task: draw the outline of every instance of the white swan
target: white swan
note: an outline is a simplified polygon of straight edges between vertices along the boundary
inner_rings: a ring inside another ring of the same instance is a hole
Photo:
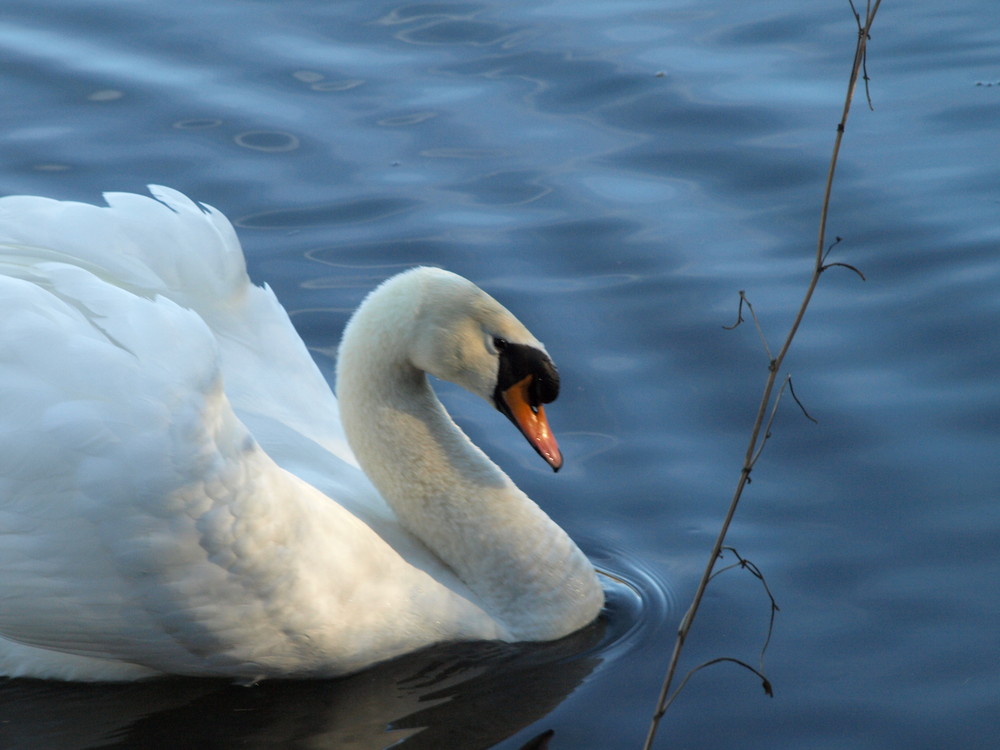
[[[169,673],[246,679],[340,675],[439,641],[476,639],[539,640],[559,638],[591,622],[604,602],[594,569],[575,544],[454,425],[428,385],[426,373],[457,382],[506,412],[555,469],[562,461],[541,407],[556,396],[559,379],[542,345],[505,309],[469,281],[444,271],[422,267],[396,276],[371,293],[348,324],[338,355],[338,404],[271,290],[251,285],[233,228],[220,213],[167,188],[153,187],[153,197],[108,193],[107,208],[19,195],[0,202],[0,675],[79,680],[131,680]]]

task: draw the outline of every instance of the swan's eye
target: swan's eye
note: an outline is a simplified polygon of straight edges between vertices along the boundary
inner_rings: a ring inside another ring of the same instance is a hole
[[[493,345],[495,349],[498,353],[502,352],[507,348],[508,343],[505,339],[498,337],[494,337],[493,341]]]

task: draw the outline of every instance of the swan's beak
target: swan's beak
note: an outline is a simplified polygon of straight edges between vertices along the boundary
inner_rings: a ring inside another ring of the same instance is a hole
[[[531,391],[534,375],[529,375],[500,393],[505,408],[501,409],[514,423],[532,446],[555,471],[559,470],[564,462],[555,437],[552,433],[541,404],[532,405]]]

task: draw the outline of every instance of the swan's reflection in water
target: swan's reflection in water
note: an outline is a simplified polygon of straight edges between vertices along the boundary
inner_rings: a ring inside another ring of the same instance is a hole
[[[600,664],[600,650],[607,641],[608,621],[603,618],[584,630],[554,643],[515,646],[492,643],[463,644],[434,647],[338,680],[289,682],[271,680],[248,688],[214,680],[169,679],[130,684],[69,684],[27,680],[0,681],[0,748],[13,749],[79,750],[86,748],[334,748],[352,750],[389,747],[424,748],[488,748],[552,711]]]

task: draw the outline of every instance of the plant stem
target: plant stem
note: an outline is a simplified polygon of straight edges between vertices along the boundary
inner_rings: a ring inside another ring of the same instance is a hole
[[[823,250],[826,244],[826,229],[833,183],[841,145],[857,82],[864,65],[869,31],[882,0],[869,0],[863,24],[852,3],[851,7],[858,25],[858,36],[853,64],[841,119],[838,124],[822,201],[814,267],[804,297],[778,355],[769,361],[768,374],[735,491],[691,603],[680,624],[669,664],[661,688],[643,749],[651,750],[660,721],[673,697],[670,690],[678,665],[680,655],[712,575],[743,492],[767,434],[760,434],[782,364],[803,319],[821,275],[826,268]]]

